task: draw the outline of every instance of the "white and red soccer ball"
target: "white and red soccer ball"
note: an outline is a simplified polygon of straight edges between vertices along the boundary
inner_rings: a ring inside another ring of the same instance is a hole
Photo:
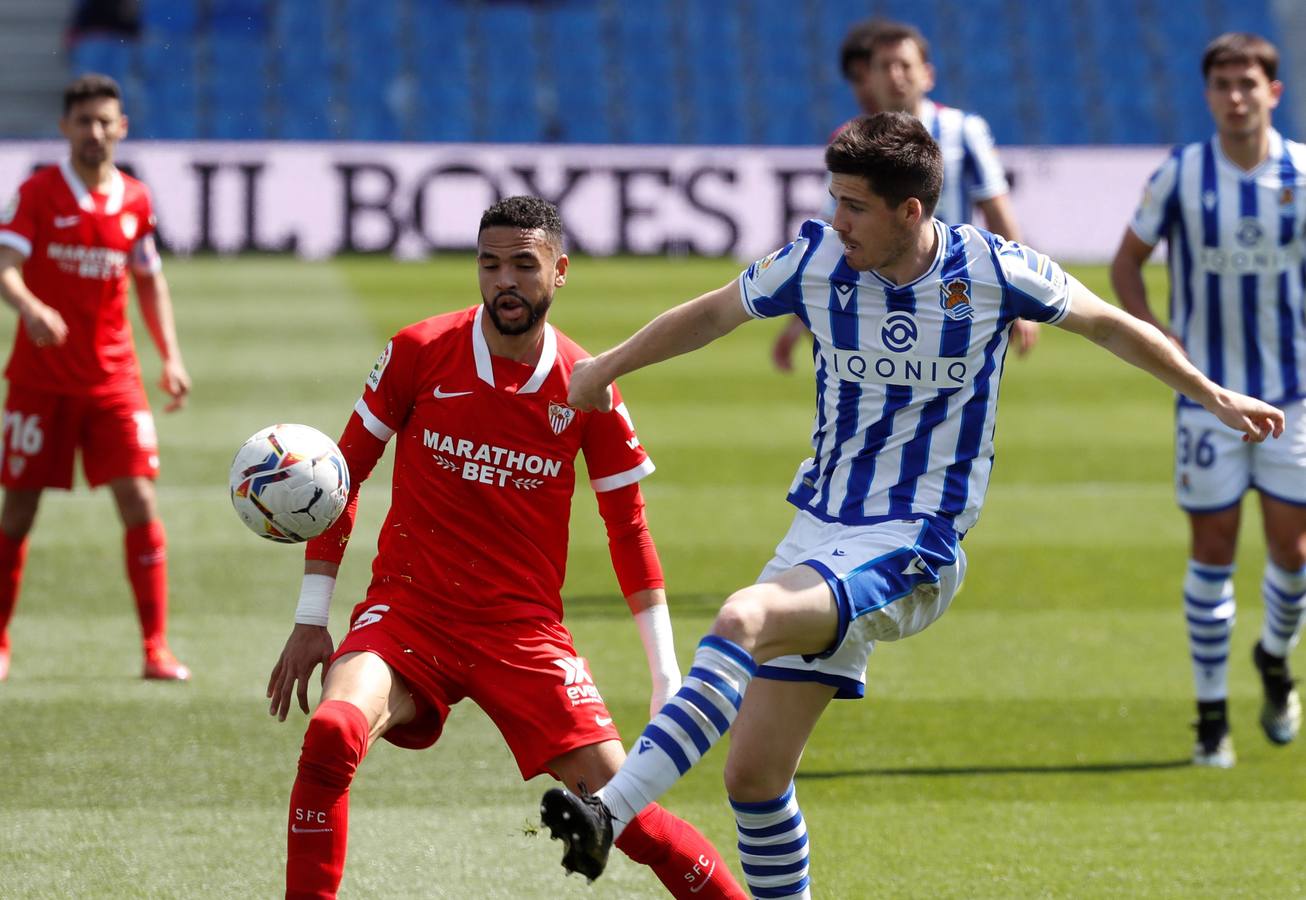
[[[298,543],[320,535],[340,516],[347,502],[350,486],[348,469],[341,451],[329,437],[314,428],[298,424],[277,424],[263,429],[251,436],[236,453],[230,472],[230,496],[236,512],[249,528],[262,537],[282,543]]]

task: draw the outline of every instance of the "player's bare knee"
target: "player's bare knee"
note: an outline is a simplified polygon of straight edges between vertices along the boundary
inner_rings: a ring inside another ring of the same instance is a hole
[[[766,609],[762,598],[748,588],[735,593],[728,597],[718,614],[711,630],[712,634],[725,638],[750,651],[756,644],[764,628],[766,617]]]
[[[152,481],[144,478],[124,478],[110,483],[120,517],[125,527],[131,528],[146,524],[156,518],[157,514],[155,495]]]
[[[754,803],[770,801],[784,794],[791,780],[791,773],[774,771],[754,765],[748,765],[732,757],[727,759],[723,775],[724,784],[729,798],[733,801],[743,803]]]

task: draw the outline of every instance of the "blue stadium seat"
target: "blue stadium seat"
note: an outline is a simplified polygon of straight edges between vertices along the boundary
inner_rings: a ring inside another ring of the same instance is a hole
[[[326,139],[342,135],[333,126],[331,99],[334,93],[330,29],[335,23],[317,6],[298,0],[276,5],[269,22],[272,68],[276,73],[270,86],[271,102],[275,110],[269,131],[269,137],[298,140]]]
[[[472,141],[475,127],[473,113],[473,58],[471,48],[471,17],[466,7],[448,0],[438,0],[413,15],[410,19],[414,51],[413,65],[416,82],[416,96],[412,132],[415,139],[435,141]]]
[[[177,37],[194,35],[199,29],[201,19],[200,10],[200,0],[141,0],[141,24],[144,31],[154,31]]]
[[[120,82],[126,80],[131,68],[134,43],[128,39],[116,36],[92,34],[75,41],[71,49],[71,60],[74,74],[96,72],[108,75]]]
[[[808,54],[807,21],[804,8],[784,0],[756,0],[747,23],[756,45],[744,56],[745,65],[740,74],[755,87],[756,93],[748,107],[754,119],[749,131],[764,143],[780,145],[808,145],[821,142],[828,131],[828,123],[815,121],[809,91],[814,65]]]
[[[643,5],[624,2],[618,6],[616,44],[609,48],[608,58],[614,62],[620,104],[614,113],[621,118],[614,125],[614,132],[620,140],[642,144],[674,143],[682,139],[683,133],[677,105],[678,67],[672,55],[676,52],[668,7],[663,3]],[[717,14],[729,14],[728,10],[720,10]]]
[[[603,56],[603,37],[599,10],[594,3],[573,1],[555,4],[540,23],[544,30],[548,75],[553,97],[552,109],[546,105],[543,129],[547,140],[588,143],[601,143],[613,140],[609,126],[607,82]]]
[[[686,35],[686,54],[683,65],[689,88],[690,103],[685,116],[686,133],[691,141],[709,144],[739,144],[748,140],[745,118],[744,79],[742,75],[742,42],[739,17],[702,4],[690,4],[683,23]]]
[[[241,34],[262,34],[266,32],[271,15],[269,7],[271,0],[208,0],[207,13],[207,25],[210,30],[232,35]]]
[[[402,107],[404,102],[397,49],[403,45],[398,8],[394,0],[345,0],[342,30],[345,80],[343,95],[348,112],[348,135],[354,140],[395,140],[405,137],[404,120],[411,111]]]
[[[532,5],[490,4],[481,6],[472,19],[473,51],[486,65],[474,76],[484,89],[484,115],[473,135],[474,139],[501,142],[534,142],[542,139],[535,28],[538,13]]]
[[[193,139],[199,137],[198,111],[200,107],[199,86],[197,82],[197,51],[193,42],[177,38],[165,32],[144,31],[139,42],[139,58],[140,80],[144,90],[143,104],[130,112],[134,136],[158,139]]]
[[[222,139],[257,139],[267,134],[265,115],[267,105],[266,88],[268,77],[267,43],[263,39],[246,35],[214,32],[208,38],[208,77],[201,92],[204,113],[202,120],[208,123],[207,136]]]

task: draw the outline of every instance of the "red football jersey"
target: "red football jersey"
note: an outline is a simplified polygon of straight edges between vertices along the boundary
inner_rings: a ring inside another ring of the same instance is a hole
[[[634,483],[654,470],[618,394],[612,413],[580,412],[565,404],[573,363],[590,355],[546,323],[541,358],[534,367],[491,355],[482,330],[483,306],[434,317],[405,328],[390,341],[369,376],[355,410],[369,431],[382,441],[397,436],[391,509],[379,539],[369,599],[383,596],[385,584],[397,584],[434,600],[443,615],[493,621],[543,615],[560,618],[577,454],[583,451],[593,490],[603,492]]]
[[[108,193],[89,192],[67,160],[62,165],[43,168],[22,184],[12,202],[0,214],[0,244],[17,249],[26,257],[21,277],[33,294],[60,313],[69,327],[65,345],[38,349],[19,324],[5,375],[11,382],[40,387],[51,392],[81,395],[104,395],[137,388],[141,379],[126,308],[129,269],[156,271],[159,263],[149,238],[156,224],[146,186],[116,169]]]

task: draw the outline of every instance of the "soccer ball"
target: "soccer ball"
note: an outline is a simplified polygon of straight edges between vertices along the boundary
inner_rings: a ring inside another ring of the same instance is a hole
[[[278,424],[260,430],[248,439],[236,454],[231,467],[229,483],[232,503],[241,520],[259,536],[282,543],[298,543],[320,535],[339,517],[347,502],[350,487],[348,469],[341,451],[329,437],[314,428],[298,424]]]

